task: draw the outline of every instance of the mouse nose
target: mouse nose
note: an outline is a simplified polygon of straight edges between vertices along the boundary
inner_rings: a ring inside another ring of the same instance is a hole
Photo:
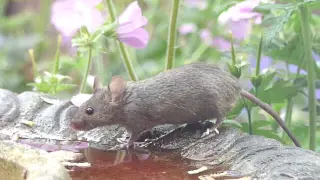
[[[84,121],[74,121],[70,122],[71,129],[72,128],[75,130],[80,130],[83,126],[84,128],[84,123],[85,125]]]

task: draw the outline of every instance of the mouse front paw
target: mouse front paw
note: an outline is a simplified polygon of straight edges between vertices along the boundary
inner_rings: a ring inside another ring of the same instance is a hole
[[[123,138],[117,138],[117,141],[122,144],[127,144],[128,140],[122,137]]]
[[[216,128],[212,128],[214,129],[207,128],[205,132],[203,134],[202,132],[201,138],[202,138],[214,132],[214,133],[218,135],[219,134],[219,130]]]

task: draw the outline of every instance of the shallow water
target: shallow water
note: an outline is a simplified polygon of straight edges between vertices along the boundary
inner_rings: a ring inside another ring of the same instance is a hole
[[[117,151],[109,152],[91,148],[89,148],[83,151],[85,155],[87,161],[91,164],[91,168],[77,168],[73,170],[70,174],[73,180],[127,180],[131,179],[138,180],[142,180],[146,179],[151,180],[194,180],[198,179],[197,175],[191,175],[187,174],[187,170],[193,170],[187,164],[169,154],[154,155],[150,156],[144,153],[132,153],[131,160],[128,152],[124,151]]]
[[[150,153],[148,150],[141,148],[135,149],[135,151],[122,150],[114,151],[104,151],[108,148],[103,145],[94,145],[92,142],[91,146],[86,142],[67,142],[62,143],[59,141],[53,141],[48,144],[42,141],[36,142],[34,140],[20,140],[20,143],[27,144],[50,152],[60,150],[64,150],[83,153],[85,159],[81,161],[91,163],[91,167],[66,167],[68,170],[73,180],[131,180],[129,179],[140,180],[197,180],[202,174],[200,173],[191,175],[186,172],[197,169],[191,163],[191,161],[183,160],[181,159],[179,149],[177,152],[166,150],[166,152],[154,152]],[[220,165],[209,168],[212,169],[203,173],[212,175],[215,177],[205,178],[201,178],[208,180],[240,179],[244,176],[234,171],[228,171],[229,168]],[[196,156],[192,158],[198,159]]]

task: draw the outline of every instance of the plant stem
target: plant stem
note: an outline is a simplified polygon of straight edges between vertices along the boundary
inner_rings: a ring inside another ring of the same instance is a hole
[[[56,75],[58,73],[60,61],[60,49],[62,38],[62,36],[60,35],[58,35],[57,42],[57,47],[55,57],[55,62],[52,72],[53,75]]]
[[[306,5],[302,5],[298,8],[300,8],[300,12],[301,18],[300,18],[302,34],[303,38],[304,50],[304,57],[306,64],[307,62],[308,76],[307,74],[308,78],[307,77],[308,83],[308,97],[309,119],[309,129],[310,127],[309,134],[310,138],[309,145],[309,149],[311,150],[315,150],[316,146],[316,106],[315,91],[314,62],[312,56],[312,42],[310,28],[309,23],[309,19],[310,13]]]
[[[256,69],[256,76],[259,76],[260,74],[260,66],[261,62],[262,48],[263,37],[262,35],[259,43],[257,58]]]
[[[116,20],[116,11],[114,6],[112,0],[106,0],[108,6],[108,10],[111,20],[114,21]]]
[[[254,84],[255,88],[255,95],[257,98],[258,94],[258,90],[261,83],[261,81],[259,77],[260,75],[260,68],[261,60],[262,52],[262,48],[263,36],[261,36],[258,48],[257,58],[256,67],[256,75],[255,75],[257,79],[255,80],[259,82],[257,84],[257,82]]]
[[[57,47],[55,56],[55,60],[54,65],[52,71],[52,75],[56,77],[54,78],[54,82],[51,82],[57,84],[58,82],[58,80],[56,76],[55,75],[58,73],[60,61],[60,47],[62,39],[62,37],[59,33],[57,40]],[[54,85],[52,91],[53,95],[55,95],[57,91],[57,85]]]
[[[50,19],[50,14],[51,2],[52,4],[51,0],[43,0],[40,2],[44,4],[41,4],[41,9],[40,13],[41,15],[36,17],[38,18],[35,20],[37,21],[36,28],[39,33],[44,34],[45,32],[46,26],[47,28],[47,23]]]
[[[130,76],[133,81],[137,81],[138,79],[138,78],[134,70],[132,65],[132,61],[130,59],[129,54],[127,49],[124,45],[124,44],[118,41],[118,46],[121,52],[126,68],[126,69]]]
[[[175,50],[176,32],[176,28],[177,20],[180,4],[180,0],[173,0],[173,7],[172,7],[170,23],[168,35],[167,53],[166,64],[166,70],[170,69],[172,68],[174,64],[175,54]]]
[[[8,0],[4,0],[0,1],[0,16],[3,16],[4,14],[4,12],[8,2]]]
[[[204,43],[200,45],[194,52],[191,56],[190,60],[191,62],[195,61],[200,58],[203,53],[210,47]]]
[[[107,78],[107,74],[104,68],[103,60],[102,58],[102,54],[98,54],[97,59],[94,64],[95,64],[95,68],[97,69],[98,75],[101,79],[101,82],[104,83],[106,78]]]
[[[84,93],[85,87],[86,87],[87,77],[90,70],[91,65],[92,53],[92,47],[90,47],[89,50],[88,59],[86,69],[82,82],[80,90],[80,93]]]
[[[285,118],[285,122],[288,128],[290,129],[291,127],[292,114],[293,106],[293,98],[295,97],[289,97],[287,100],[287,104]],[[296,80],[297,80],[298,76],[300,75],[301,67],[303,61],[301,61],[298,66],[298,68],[296,74],[295,80],[293,82]],[[285,132],[283,132],[282,137],[283,140],[285,137]],[[288,69],[287,71],[289,71]],[[288,63],[287,64],[288,66]]]
[[[230,34],[231,44],[231,49],[232,61],[234,67],[236,64],[236,58],[234,46],[234,42],[232,32],[228,33]]]
[[[133,81],[137,81],[138,79],[138,78],[135,72],[127,49],[123,43],[119,41],[117,41],[118,47],[119,48],[122,55],[122,59],[123,59],[126,69],[129,75]],[[116,21],[116,11],[114,6],[112,0],[106,0],[108,6],[108,10],[110,17],[113,22]]]
[[[39,74],[38,73],[37,65],[35,59],[34,53],[34,49],[29,49],[28,53],[29,51],[29,54],[32,64],[33,71],[34,81],[35,79]]]
[[[249,130],[249,134],[252,135],[253,134],[252,127],[251,112],[251,108],[246,107],[246,109],[248,117],[248,121],[249,121],[248,125],[249,127],[248,126]]]
[[[290,129],[291,125],[292,114],[293,106],[293,97],[289,97],[287,101],[286,113],[285,118],[285,122],[288,128]],[[285,135],[285,132],[283,132],[282,137],[283,139]]]

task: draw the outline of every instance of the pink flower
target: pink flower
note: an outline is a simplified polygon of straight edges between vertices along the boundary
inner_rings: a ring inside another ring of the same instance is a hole
[[[213,38],[211,32],[207,29],[202,29],[200,32],[200,36],[203,42],[207,44],[208,45],[212,45]]]
[[[191,23],[184,23],[186,24],[182,24],[179,28],[179,30],[180,34],[185,35],[189,34],[190,33],[195,32],[197,28],[195,24]]]
[[[200,31],[200,36],[203,42],[210,46],[217,48],[220,51],[226,51],[230,50],[231,46],[231,43],[221,37],[217,37],[213,38],[211,33],[208,29],[204,29]]]
[[[187,6],[191,7],[195,7],[201,10],[203,10],[207,8],[207,4],[206,0],[187,0],[183,1],[185,2]]]
[[[239,40],[242,40],[248,37],[251,32],[252,24],[252,20],[253,20],[255,24],[260,24],[262,20],[262,14],[253,11],[254,8],[259,5],[262,1],[263,0],[246,0],[244,1],[239,3],[233,6],[226,11],[220,14],[218,18],[218,22],[227,26],[227,27],[232,33],[235,38]]]
[[[147,46],[149,39],[149,34],[146,30],[141,27],[145,26],[148,22],[148,21],[146,17],[142,16],[142,12],[139,6],[137,1],[135,1],[131,3],[119,17],[118,20],[119,25],[116,29],[117,36],[118,40],[131,46],[138,49],[144,48]]]
[[[98,27],[104,23],[104,18],[102,13],[95,8],[102,0],[56,0],[53,4],[51,8],[51,22],[60,33],[64,36],[73,36],[78,30],[83,25],[87,27],[90,32],[94,31]]]
[[[231,43],[223,38],[221,37],[218,37],[214,38],[212,42],[212,46],[216,47],[217,48],[219,49],[217,50],[223,51],[227,51],[231,49]]]

